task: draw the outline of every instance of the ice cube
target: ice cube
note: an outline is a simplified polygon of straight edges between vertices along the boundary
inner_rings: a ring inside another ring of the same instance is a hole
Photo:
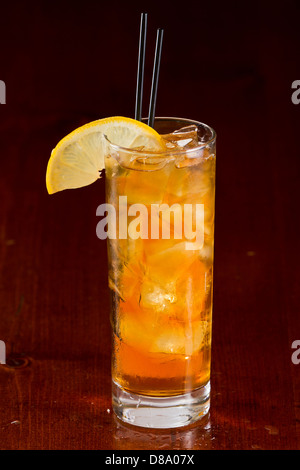
[[[140,240],[134,241],[129,239],[127,240],[109,240],[109,287],[124,301],[133,296],[134,294],[139,292],[139,287],[144,276],[145,271],[140,253],[141,245]]]
[[[131,155],[128,155],[128,152],[119,152],[116,159],[121,167],[126,169],[147,172],[151,172],[159,170],[163,168],[167,163],[170,160],[164,156],[159,156],[148,154],[141,156],[138,152],[138,148],[136,154],[133,149]]]
[[[156,353],[177,354],[188,356],[199,350],[202,344],[207,327],[207,321],[197,321],[190,324],[189,327],[181,326],[177,323],[168,327],[163,326],[160,332],[158,332],[150,348],[150,352]]]
[[[145,353],[172,354],[177,354],[187,356],[191,355],[196,352],[202,347],[207,329],[207,321],[196,321],[185,323],[171,320],[168,316],[155,315],[146,310],[139,309],[130,303],[122,303],[120,307],[121,308],[119,322],[119,335],[123,342],[130,346],[140,350]]]
[[[118,273],[122,268],[113,264],[111,269],[109,271],[108,284],[110,289],[114,291],[120,298],[124,302],[129,299],[136,294],[139,290],[141,281],[140,280],[140,276],[136,271],[129,269],[125,266],[123,267],[123,271]]]
[[[206,265],[197,258],[193,264],[189,268],[176,282],[176,289],[178,300],[176,304],[176,309],[175,316],[178,321],[187,322],[203,319],[202,317],[205,307],[207,271],[208,271]]]
[[[175,284],[169,283],[166,287],[162,288],[159,284],[149,281],[144,281],[141,289],[140,304],[141,308],[150,308],[154,309],[159,312],[169,311],[170,305],[176,302],[177,300],[175,288]]]
[[[125,178],[124,193],[127,196],[128,204],[132,204],[136,203],[148,205],[162,202],[171,169],[171,165],[165,165],[164,167],[156,171],[150,173],[146,171],[129,171]]]
[[[187,150],[187,153],[176,158],[176,162],[175,164],[176,168],[183,168],[192,166],[197,165],[201,162],[212,157],[216,157],[212,154],[211,156],[211,151],[209,147],[205,147],[199,138],[198,129],[196,125],[190,125],[175,131],[172,133],[163,135],[166,145],[170,152],[174,151],[183,150]],[[197,149],[195,148],[200,147],[196,150],[191,152],[192,149]],[[203,145],[199,147],[200,143]]]
[[[146,253],[146,257],[147,273],[151,279],[163,283],[168,283],[173,282],[184,273],[198,256],[198,251],[186,250],[186,241],[181,241],[161,251],[159,249],[150,253]],[[161,242],[161,240],[157,240],[157,242]]]
[[[202,203],[203,198],[212,188],[212,180],[211,173],[204,168],[203,165],[202,159],[191,159],[197,162],[195,166],[190,167],[188,160],[190,160],[189,156],[182,156],[181,160],[177,159],[169,178],[164,199],[163,202],[167,203],[171,205],[174,203]]]
[[[198,131],[196,125],[191,125],[182,128],[173,132],[173,133],[161,135],[166,142],[167,147],[171,149],[174,148],[195,148],[198,144]]]

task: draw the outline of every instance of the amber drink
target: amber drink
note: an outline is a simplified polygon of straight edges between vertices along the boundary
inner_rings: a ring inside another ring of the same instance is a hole
[[[174,118],[156,118],[154,127],[164,139],[167,147],[163,153],[147,154],[141,149],[124,149],[107,142],[106,170],[106,202],[115,208],[116,235],[108,238],[109,282],[111,298],[112,347],[112,387],[114,411],[120,419],[138,426],[158,428],[169,428],[183,426],[195,421],[208,413],[210,400],[210,382],[214,236],[216,139],[215,132],[208,126],[198,122]]]

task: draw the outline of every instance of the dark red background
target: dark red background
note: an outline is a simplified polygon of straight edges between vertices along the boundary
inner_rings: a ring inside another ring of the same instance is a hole
[[[292,82],[300,78],[299,56],[300,36],[299,21],[300,5],[298,1],[250,2],[104,2],[99,0],[80,2],[2,2],[0,9],[0,79],[6,82],[7,104],[0,107],[0,336],[7,346],[7,366],[0,365],[0,448],[8,449],[299,449],[300,365],[291,363],[292,341],[300,339],[299,300],[299,186],[300,148],[298,139],[300,116],[300,107],[291,103]],[[106,246],[96,236],[96,208],[104,199],[104,180],[82,189],[48,196],[45,187],[45,170],[51,150],[63,136],[85,122],[111,115],[134,116],[134,106],[140,13],[148,12],[148,31],[143,115],[147,115],[156,31],[160,27],[165,29],[156,115],[189,118],[205,122],[217,130],[217,180],[214,309],[211,413],[205,424],[182,430],[146,432],[121,425],[113,416],[110,399],[110,352],[106,255]]]

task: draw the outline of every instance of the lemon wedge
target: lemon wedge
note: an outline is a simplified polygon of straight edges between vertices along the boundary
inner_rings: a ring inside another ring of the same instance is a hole
[[[155,130],[144,123],[127,117],[116,116],[93,121],[76,129],[61,140],[54,149],[51,154],[48,164],[46,174],[46,185],[48,193],[52,194],[62,190],[82,187],[91,184],[101,177],[101,172],[105,167],[105,152],[103,142],[103,135],[107,136],[110,142],[121,147],[130,148],[143,148],[144,151],[157,152],[164,150],[165,146],[163,139]]]

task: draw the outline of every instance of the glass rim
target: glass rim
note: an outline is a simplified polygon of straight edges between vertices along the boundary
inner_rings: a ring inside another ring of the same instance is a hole
[[[217,135],[214,129],[210,126],[206,124],[199,121],[194,120],[185,118],[173,117],[162,117],[158,116],[160,117],[156,117],[154,122],[159,121],[178,121],[190,125],[194,124],[198,127],[202,127],[207,129],[211,133],[212,137],[201,143],[195,147],[186,149],[177,149],[173,151],[169,149],[168,151],[156,152],[141,150],[130,148],[120,146],[111,142],[105,134],[103,134],[105,139],[112,148],[116,151],[120,151],[131,154],[133,153],[138,156],[145,157],[149,157],[154,156],[158,157],[165,156],[174,156],[178,155],[196,153],[205,148],[209,145],[216,141]],[[142,122],[148,122],[148,118],[142,118]]]

